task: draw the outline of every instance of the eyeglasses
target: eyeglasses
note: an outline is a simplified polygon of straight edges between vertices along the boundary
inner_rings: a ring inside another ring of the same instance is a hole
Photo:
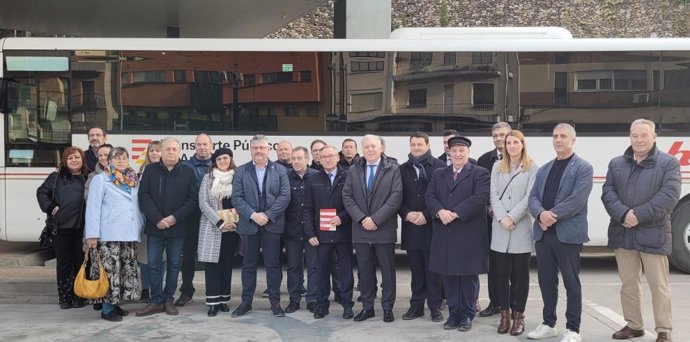
[[[321,155],[320,158],[324,160],[335,158],[338,156],[334,154],[330,154],[332,155]]]
[[[120,161],[126,161],[128,160],[128,156],[124,155],[120,155],[120,156],[113,157],[113,160]]]

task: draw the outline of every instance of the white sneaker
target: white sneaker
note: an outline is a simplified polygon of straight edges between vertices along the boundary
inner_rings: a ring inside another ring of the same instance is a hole
[[[554,337],[558,336],[558,332],[556,328],[544,324],[540,324],[537,328],[527,334],[527,339],[542,339]],[[568,341],[567,339],[563,341]]]
[[[582,340],[581,336],[579,333],[572,331],[566,329],[566,331],[563,336],[563,338],[560,342],[581,342]]]

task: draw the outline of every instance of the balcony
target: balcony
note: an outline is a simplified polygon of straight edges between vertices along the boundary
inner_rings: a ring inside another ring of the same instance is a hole
[[[402,72],[398,75],[392,77],[394,81],[409,81],[424,80],[444,78],[453,78],[466,81],[495,78],[499,77],[501,74],[494,65],[482,64],[472,64],[468,65],[461,65],[428,66],[411,69]]]

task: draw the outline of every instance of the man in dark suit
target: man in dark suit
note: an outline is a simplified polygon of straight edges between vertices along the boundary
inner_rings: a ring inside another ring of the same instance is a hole
[[[335,260],[337,260],[341,290],[340,302],[343,307],[343,318],[351,320],[354,316],[352,308],[354,304],[353,299],[352,248],[352,234],[351,219],[345,208],[342,197],[342,192],[348,171],[338,165],[338,156],[336,148],[331,146],[325,146],[320,151],[321,165],[325,168],[309,178],[305,186],[304,227],[306,237],[311,245],[317,249],[318,259],[317,276],[318,280],[317,297],[318,306],[314,312],[314,318],[319,319],[329,314],[330,301],[328,299],[331,286],[330,278]]]
[[[414,132],[410,138],[410,152],[408,161],[402,164],[400,169],[403,186],[403,200],[399,212],[402,222],[402,249],[406,250],[411,272],[411,287],[412,293],[409,310],[402,316],[403,320],[409,320],[424,316],[424,306],[425,298],[431,313],[431,319],[435,322],[439,322],[444,319],[440,309],[441,303],[441,282],[439,274],[429,271],[429,264],[432,230],[432,215],[427,209],[426,202],[424,196],[431,176],[436,169],[445,167],[444,163],[431,155],[428,134],[421,132]]]
[[[375,135],[365,135],[362,141],[364,157],[357,166],[351,166],[343,191],[343,202],[352,220],[352,238],[357,255],[360,274],[360,291],[362,295],[363,310],[355,317],[355,321],[363,321],[374,316],[374,301],[376,289],[375,278],[377,260],[382,274],[382,307],[384,311],[384,322],[393,322],[394,318],[392,309],[395,301],[396,285],[394,251],[397,234],[397,212],[402,202],[402,184],[398,167],[388,159],[382,157],[383,148],[381,138]]]
[[[280,263],[280,244],[285,224],[285,211],[290,201],[290,186],[285,168],[268,159],[269,147],[267,138],[262,135],[255,135],[250,142],[252,160],[238,168],[235,173],[231,199],[240,217],[237,230],[242,240],[242,248],[244,257],[242,271],[242,302],[232,313],[233,317],[242,316],[252,310],[252,301],[256,288],[256,279],[260,248],[263,252],[263,260],[265,266],[269,299],[273,316],[284,317],[284,312],[280,305],[280,287],[282,279],[282,273]]]
[[[307,180],[319,172],[309,167],[309,151],[304,147],[298,146],[291,153],[291,168],[286,172],[290,183],[291,195],[290,203],[286,210],[286,224],[283,236],[287,258],[287,285],[290,301],[285,311],[291,313],[299,310],[304,284],[304,266],[307,265],[307,287],[305,297],[307,308],[313,310],[316,304],[317,274],[317,263],[316,248],[307,243],[304,231],[304,213],[305,199],[304,195]]]
[[[453,137],[460,136],[460,134],[457,130],[451,129],[447,129],[442,132],[442,134],[444,153],[438,156],[438,159],[445,163],[448,166],[452,164],[452,160],[449,157],[450,150],[448,144],[449,139]]]
[[[487,169],[469,163],[469,157],[471,141],[464,137],[452,137],[449,142],[452,165],[435,170],[427,189],[425,196],[428,210],[435,217],[433,221],[433,231],[430,260],[430,270],[441,274],[449,311],[449,317],[443,329],[457,329],[461,331],[469,331],[472,327],[472,321],[476,313],[475,304],[478,293],[479,275],[487,272],[488,256],[488,244],[486,207],[490,193],[490,176]]]
[[[491,173],[493,167],[496,162],[502,159],[505,137],[511,130],[510,124],[503,122],[498,122],[492,126],[492,138],[495,148],[485,153],[478,158],[477,165],[484,167]],[[495,253],[489,250],[489,268],[487,276],[487,284],[490,303],[485,309],[479,312],[479,317],[488,317],[500,313],[500,308],[498,304],[498,295],[496,287],[497,279],[496,268],[497,270]],[[487,219],[488,223],[488,230],[489,245],[491,243],[492,226],[491,228],[493,214],[491,210],[491,206],[487,205],[487,209],[488,215]]]
[[[553,145],[557,155],[555,159],[547,163],[539,169],[529,199],[529,212],[535,220],[533,229],[538,270],[538,280],[544,304],[543,313],[543,323],[526,336],[531,339],[543,339],[559,335],[555,326],[557,320],[556,309],[558,298],[558,275],[560,271],[567,293],[566,328],[562,342],[581,342],[580,329],[582,306],[581,282],[579,277],[580,263],[580,253],[585,242],[589,241],[588,236],[587,206],[588,198],[593,186],[593,168],[589,163],[575,154],[573,148],[576,138],[576,131],[570,124],[560,123],[553,129]]]

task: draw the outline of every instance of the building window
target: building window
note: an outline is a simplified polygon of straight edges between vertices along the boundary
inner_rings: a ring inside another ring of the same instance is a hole
[[[414,69],[415,68],[419,68],[431,65],[433,54],[432,52],[412,52],[411,54],[411,58],[410,67]]]
[[[262,73],[262,84],[275,83],[277,82],[277,73]]]
[[[312,74],[311,71],[302,71],[299,73],[300,77],[300,81],[303,82],[311,82],[312,78]]]
[[[254,74],[244,74],[243,76],[243,80],[244,86],[248,86],[255,85],[256,83],[256,75]]]
[[[225,77],[220,73],[222,72],[214,71],[194,71],[195,81],[199,83],[223,83]]]
[[[292,82],[293,78],[293,76],[292,72],[279,72],[281,73],[277,73],[277,83],[287,83]]]
[[[381,110],[383,101],[383,92],[375,92],[373,93],[352,94],[350,97],[351,108],[350,111],[354,113]]]
[[[125,72],[124,72],[122,73],[121,74],[121,84],[124,85],[129,84],[130,82],[129,77],[129,73]]]
[[[385,52],[350,52],[349,55],[351,57],[361,57],[380,58],[384,58],[385,56]]]
[[[132,78],[133,83],[159,82],[165,82],[165,76],[163,71],[145,71],[143,72],[133,72],[133,80]]]
[[[490,52],[473,52],[472,55],[472,64],[492,64],[492,53]]]
[[[473,109],[481,111],[490,111],[494,110],[494,85],[489,83],[473,83]]]
[[[456,65],[456,57],[457,57],[456,53],[452,52],[445,52],[444,55],[444,65]]]
[[[298,113],[297,107],[287,106],[285,107],[284,108],[286,117],[295,117],[299,116]]]
[[[96,104],[95,89],[95,85],[94,81],[82,81],[82,96],[83,106],[95,106]]]
[[[408,95],[408,108],[425,108],[427,105],[427,88],[419,89],[409,90]]]
[[[311,117],[313,118],[318,117],[318,107],[314,106],[311,106],[307,108],[307,117]]]
[[[593,71],[579,72],[575,73],[576,91],[644,91],[648,90],[647,81],[647,72],[643,70],[618,70],[616,71]]]
[[[182,70],[175,70],[174,73],[174,82],[186,82],[186,71]]]
[[[352,72],[369,72],[384,71],[384,61],[372,61],[370,62],[351,62],[350,68]]]

